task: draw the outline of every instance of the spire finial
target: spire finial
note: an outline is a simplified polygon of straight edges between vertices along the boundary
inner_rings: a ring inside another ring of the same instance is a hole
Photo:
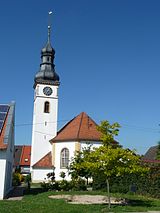
[[[49,11],[48,14],[48,41],[50,44],[50,40],[51,28],[51,19],[52,11]]]

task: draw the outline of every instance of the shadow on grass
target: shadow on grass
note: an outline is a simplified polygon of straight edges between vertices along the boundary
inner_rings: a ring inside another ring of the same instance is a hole
[[[130,199],[129,200],[125,200],[127,201],[127,205],[130,206],[146,207],[152,207],[153,206],[153,202],[148,200],[147,201],[135,199],[134,200]]]
[[[24,191],[24,195],[35,195],[45,192],[47,192],[41,188],[33,188],[27,189],[27,187]]]

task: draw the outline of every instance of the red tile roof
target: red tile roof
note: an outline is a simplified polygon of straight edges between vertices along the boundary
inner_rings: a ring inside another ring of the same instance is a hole
[[[41,159],[36,163],[32,166],[35,168],[53,168],[52,161],[52,155],[50,151],[48,154],[47,154]]]
[[[27,146],[25,144],[22,148],[21,156],[20,161],[20,166],[30,166],[31,151],[31,146]]]
[[[55,142],[62,141],[100,141],[101,134],[97,129],[97,124],[84,112],[83,112],[66,124],[58,133],[56,137],[51,140],[51,142],[57,141]]]
[[[14,167],[18,167],[20,164],[20,160],[22,151],[22,147],[24,146],[20,145],[15,145],[14,148]]]
[[[142,159],[143,162],[150,163],[156,163],[160,164],[160,160],[156,160],[148,159]]]
[[[7,115],[3,126],[2,130],[0,134],[0,150],[5,149],[7,148],[7,144],[4,144],[5,130],[6,130],[7,122],[8,115]]]

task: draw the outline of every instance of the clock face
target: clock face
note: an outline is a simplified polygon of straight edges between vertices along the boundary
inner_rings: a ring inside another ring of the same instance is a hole
[[[48,87],[46,87],[43,89],[43,93],[47,96],[50,96],[51,95],[53,91],[52,92],[52,88]]]

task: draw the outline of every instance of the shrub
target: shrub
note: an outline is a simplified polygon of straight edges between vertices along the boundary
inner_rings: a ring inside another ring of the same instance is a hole
[[[96,173],[93,177],[93,180],[92,184],[93,190],[100,190],[105,189],[105,191],[107,187],[106,182],[106,177],[102,174],[97,174],[96,176]]]
[[[12,180],[12,185],[15,186],[19,186],[21,183],[21,174],[19,173],[15,173],[17,172],[13,173]]]
[[[47,179],[53,182],[55,181],[55,172],[54,171],[52,172],[47,174]]]
[[[113,193],[129,193],[131,192],[143,195],[148,195],[156,198],[160,198],[160,167],[156,166],[150,168],[149,172],[146,173],[142,176],[137,177],[137,175],[133,174],[124,175],[119,177],[113,176],[110,180],[110,191]],[[93,190],[105,190],[105,192],[107,188],[106,181],[105,177],[102,175],[98,175],[93,177]]]
[[[72,189],[72,187],[71,182],[66,180],[63,180],[58,182],[59,184],[59,190],[68,191]]]
[[[50,184],[45,182],[41,182],[41,187],[44,191],[48,191],[50,188]]]
[[[25,183],[27,183],[28,189],[30,189],[31,176],[31,174],[30,174],[26,176],[25,177],[24,179]]]
[[[57,181],[51,182],[53,181],[48,181],[50,182],[41,182],[41,187],[44,191],[55,190],[60,190],[59,182]]]
[[[31,174],[28,174],[28,175],[24,177],[25,184],[26,183],[31,182]]]
[[[24,182],[25,178],[21,173],[20,175],[20,181],[23,182]]]
[[[60,176],[63,180],[66,176],[65,172],[61,171],[63,172],[60,172]]]
[[[86,183],[85,185],[85,180],[79,177],[79,178],[72,179],[71,184],[71,186],[72,190],[79,191],[83,191],[87,190]]]

